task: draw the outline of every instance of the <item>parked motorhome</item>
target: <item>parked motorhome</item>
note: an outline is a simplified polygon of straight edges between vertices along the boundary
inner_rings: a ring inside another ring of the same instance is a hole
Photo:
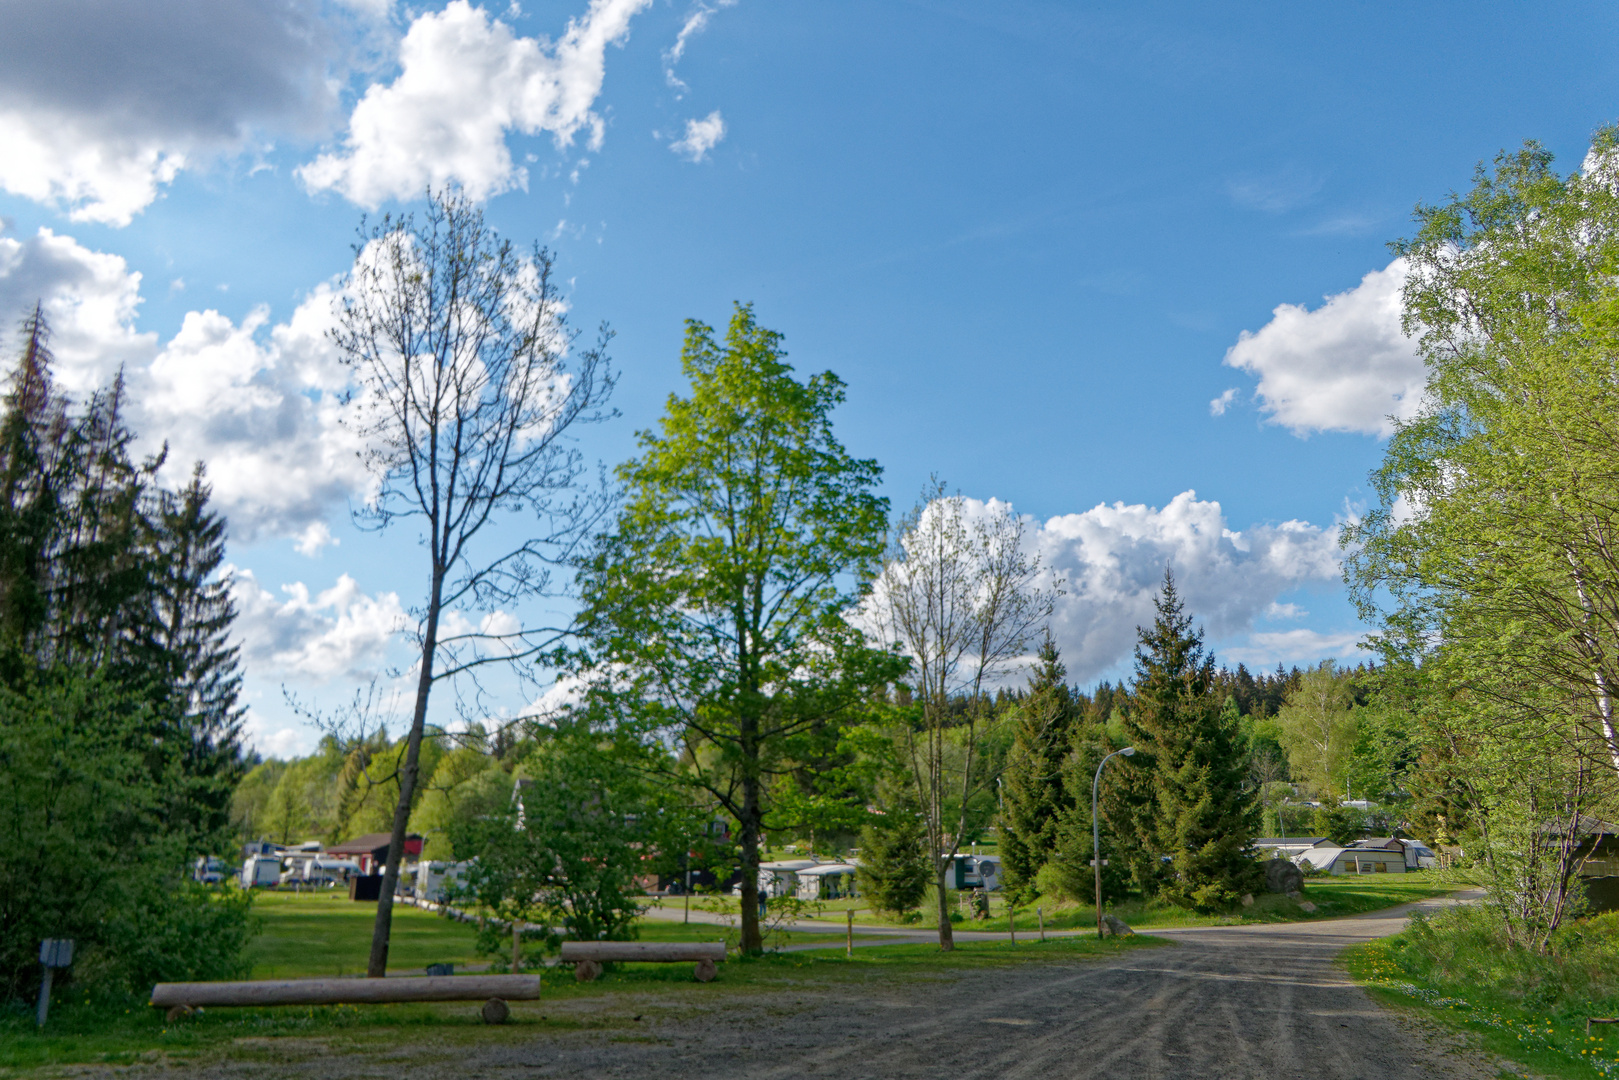
[[[209,885],[220,884],[223,880],[227,868],[224,862],[216,856],[197,857],[192,874],[194,880],[200,883]]]
[[[760,864],[758,875],[758,887],[761,895],[771,899],[796,895],[798,888],[798,871],[819,865],[815,859],[774,861]],[[736,890],[740,895],[740,885]]]
[[[293,884],[331,887],[345,883],[349,877],[362,873],[358,861],[316,854],[312,857],[288,861],[289,865],[282,875],[282,884]]]

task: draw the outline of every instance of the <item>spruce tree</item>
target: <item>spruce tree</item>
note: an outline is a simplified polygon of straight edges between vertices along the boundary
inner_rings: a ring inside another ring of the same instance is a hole
[[[932,864],[927,856],[925,834],[919,808],[914,797],[908,795],[892,800],[881,822],[868,822],[861,834],[860,859],[857,881],[860,892],[876,909],[898,915],[918,908],[926,894]]]
[[[1075,710],[1071,692],[1065,684],[1066,670],[1048,630],[1042,643],[1026,696],[1018,703],[1013,746],[1002,776],[1000,850],[1007,872],[1007,888],[1015,895],[1026,899],[1033,897],[1036,874],[1057,850],[1067,799],[1062,771],[1068,754]]]
[[[1245,764],[1237,725],[1223,713],[1214,692],[1215,665],[1176,590],[1172,573],[1166,572],[1152,627],[1139,630],[1134,691],[1129,725],[1139,751],[1151,759],[1151,800],[1136,817],[1137,837],[1151,844],[1152,854],[1172,856],[1171,872],[1162,883],[1162,893],[1175,903],[1205,911],[1227,908],[1255,886],[1261,869],[1252,857],[1251,842],[1259,823],[1259,806],[1244,788]]]

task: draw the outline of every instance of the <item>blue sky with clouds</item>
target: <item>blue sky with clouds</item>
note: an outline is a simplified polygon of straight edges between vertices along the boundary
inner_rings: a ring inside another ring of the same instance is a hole
[[[229,518],[254,742],[267,753],[299,752],[313,739],[281,703],[281,686],[329,706],[403,655],[391,634],[422,590],[412,536],[357,534],[346,508],[365,489],[333,404],[346,376],[323,336],[362,212],[408,211],[426,184],[461,183],[507,236],[553,246],[577,327],[613,324],[622,419],[584,435],[587,454],[615,464],[675,390],[683,319],[723,323],[733,300],[751,301],[803,371],[833,368],[850,386],[837,428],[851,450],[880,459],[897,509],[935,472],[972,499],[1002,499],[1033,519],[1032,542],[1070,582],[1054,623],[1072,674],[1082,681],[1120,674],[1165,562],[1174,564],[1222,659],[1264,666],[1351,655],[1359,628],[1337,582],[1336,526],[1364,500],[1388,420],[1417,406],[1423,374],[1397,324],[1401,269],[1385,246],[1408,229],[1411,206],[1467,185],[1476,162],[1534,137],[1576,166],[1594,128],[1619,116],[1616,10],[1605,5],[890,3],[640,0],[396,4],[389,0],[56,1],[0,6],[0,316],[9,325],[41,297],[55,322],[63,386],[82,394],[126,366],[143,437],[172,443],[176,465],[204,458]]]

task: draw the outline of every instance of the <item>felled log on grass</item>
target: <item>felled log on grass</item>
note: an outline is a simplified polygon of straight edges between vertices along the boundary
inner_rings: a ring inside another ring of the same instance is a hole
[[[359,1004],[486,1000],[484,1018],[505,1018],[504,1000],[538,1000],[541,992],[540,976],[520,974],[378,978],[341,978],[156,984],[149,1003],[178,1016],[205,1006],[249,1007],[253,1006]],[[497,1008],[489,1002],[501,1002]]]
[[[694,977],[701,982],[711,981],[717,973],[716,963],[725,960],[726,948],[723,942],[671,943],[629,942],[564,942],[561,947],[560,959],[564,963],[574,963],[576,980],[583,982],[591,981],[600,976],[603,962],[695,962]]]

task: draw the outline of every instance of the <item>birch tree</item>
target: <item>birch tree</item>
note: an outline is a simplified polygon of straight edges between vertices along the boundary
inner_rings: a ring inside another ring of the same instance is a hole
[[[972,795],[985,781],[974,765],[979,726],[988,718],[991,690],[1013,667],[1026,661],[1025,650],[1052,612],[1056,590],[1038,587],[1043,573],[1039,558],[1024,551],[1024,523],[1005,504],[991,503],[975,514],[961,495],[947,495],[942,484],[934,482],[904,522],[874,588],[869,614],[874,632],[909,655],[921,723],[904,727],[904,753],[918,794],[936,893],[940,948],[954,948],[946,891],[946,874],[960,848]],[[951,712],[951,701],[965,696],[968,709],[960,720]]]
[[[371,978],[386,974],[392,905],[434,687],[493,663],[519,664],[558,642],[558,631],[522,625],[512,608],[549,592],[552,567],[567,559],[594,519],[595,504],[580,493],[581,455],[567,437],[579,425],[603,419],[614,380],[605,354],[606,328],[593,348],[578,349],[552,276],[552,256],[537,245],[527,257],[487,227],[480,209],[454,190],[430,193],[422,216],[388,217],[363,235],[332,338],[355,375],[350,417],[377,489],[355,516],[357,524],[370,529],[415,528],[421,548],[422,599],[415,611],[415,689],[368,969]],[[494,527],[507,516],[522,513],[528,521],[513,532]]]

